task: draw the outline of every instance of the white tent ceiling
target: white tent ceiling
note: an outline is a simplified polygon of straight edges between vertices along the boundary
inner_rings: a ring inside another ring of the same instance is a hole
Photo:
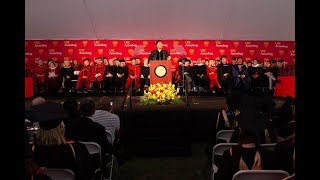
[[[25,0],[26,4],[25,18],[26,22],[25,27],[25,35],[27,40],[40,39],[119,39],[188,39],[239,40],[272,40],[295,41],[295,0]]]

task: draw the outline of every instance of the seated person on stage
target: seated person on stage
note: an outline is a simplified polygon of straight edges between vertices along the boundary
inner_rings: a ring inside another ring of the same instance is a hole
[[[116,76],[117,67],[114,63],[114,59],[109,59],[109,65],[107,66],[105,66],[104,75],[103,74],[105,83],[104,89],[109,92],[112,92],[114,89],[115,80]]]
[[[56,63],[53,61],[49,61],[48,66],[49,64],[49,68],[47,70],[46,76],[47,86],[47,90],[49,95],[52,96],[56,96],[58,94],[59,88],[60,85],[58,85],[60,73],[60,69],[58,68]]]
[[[106,133],[106,130],[104,126],[96,122],[94,122],[92,117],[95,113],[96,107],[94,99],[90,98],[85,98],[81,101],[80,106],[80,111],[81,117],[78,119],[74,119],[70,121],[70,125],[68,129],[67,128],[68,132],[66,132],[66,138],[72,140],[88,142],[94,142],[100,145],[102,154],[102,165],[103,169],[105,169],[106,165],[106,161],[105,154],[112,154],[113,152],[113,148],[112,143],[108,141]],[[103,173],[105,176],[106,172],[104,170]]]
[[[110,132],[111,133],[111,137],[107,137],[109,141],[109,142],[113,143],[115,139],[115,135],[117,134],[120,129],[120,121],[119,116],[115,114],[112,112],[113,108],[113,106],[110,98],[106,96],[102,96],[99,100],[98,106],[97,109],[92,117],[93,121],[98,123],[104,126],[106,130]]]
[[[144,62],[143,66],[140,67],[140,86],[141,84],[140,90],[143,90],[145,86],[146,87],[149,87],[150,85],[150,67],[148,61],[148,59],[145,59]]]
[[[272,164],[273,156],[272,152],[263,148],[259,146],[258,138],[256,134],[250,130],[246,129],[241,129],[239,145],[231,148],[231,149],[225,151],[218,167],[218,171],[215,175],[215,179],[220,180],[231,180],[235,173],[241,170],[269,170],[273,169]]]
[[[170,60],[171,58],[170,54],[168,53],[169,52],[163,49],[163,45],[161,40],[157,40],[155,43],[157,49],[152,51],[149,56],[149,61],[154,60]]]
[[[250,88],[250,80],[251,80],[247,71],[247,69],[245,65],[243,65],[242,61],[242,57],[238,57],[240,58],[237,58],[236,64],[232,66],[232,73],[234,80],[234,89],[239,91],[244,92],[248,91]]]
[[[226,56],[221,56],[220,61],[221,59],[221,64],[218,65],[217,68],[219,84],[220,84],[225,94],[227,93],[227,94],[231,92],[233,82],[232,81],[232,70],[230,65],[228,65],[228,62]]]
[[[90,65],[89,64],[90,59],[89,58],[85,58],[83,61],[83,66],[80,70],[78,77],[77,86],[76,84],[77,89],[82,89],[84,84],[85,87],[85,90],[89,90],[90,88],[91,69]]]
[[[36,82],[37,92],[41,92],[45,91],[46,85],[45,87],[45,83],[46,77],[45,79],[47,68],[49,67],[47,67],[42,59],[40,59],[39,61],[38,59],[38,64],[35,68],[35,76]]]
[[[210,91],[212,91],[212,93],[215,93],[214,87],[216,87],[220,89],[221,89],[221,87],[218,80],[217,72],[216,61],[211,59],[210,61],[209,59],[209,63],[207,67],[207,75],[209,79],[210,84],[209,85]]]
[[[237,65],[237,58],[236,57],[232,57],[231,59],[231,63],[232,67],[233,65]]]
[[[140,66],[138,65],[136,65],[136,59],[133,58],[131,61],[131,65],[128,68],[128,75],[125,87],[128,90],[130,88],[130,84],[133,90],[134,88],[136,91],[140,91]]]
[[[93,82],[93,87],[96,89],[100,90],[102,85],[103,76],[105,69],[105,65],[103,63],[102,59],[99,57],[95,59],[95,63],[93,67],[91,69],[91,75],[92,73],[91,79],[92,84]]]
[[[196,76],[196,84],[199,85],[200,90],[206,90],[210,89],[208,87],[209,83],[208,85],[207,69],[207,66],[203,63],[205,63],[205,60],[201,60],[201,58],[199,62],[198,60],[198,64],[194,66],[194,68]]]
[[[64,63],[63,67],[61,69],[61,74],[63,79],[62,80],[62,87],[65,93],[71,92],[72,86],[72,81],[71,81],[73,78],[74,74],[74,70],[72,66],[70,61],[69,60],[65,60]]]
[[[122,59],[118,62],[120,62],[120,66],[117,67],[116,76],[116,87],[121,91],[119,92],[123,92],[125,89],[126,82],[128,75],[128,68],[125,63],[125,61],[126,60]]]
[[[83,144],[76,141],[70,141],[66,140],[64,135],[65,131],[65,126],[62,120],[67,117],[60,104],[54,103],[46,103],[38,106],[34,108],[32,112],[34,117],[39,123],[40,127],[36,134],[34,150],[34,157],[35,161],[39,166],[49,168],[63,168],[72,170],[75,174],[77,180],[89,180],[93,178],[94,174],[92,163],[90,160],[89,155],[87,148]]]
[[[181,73],[180,76],[185,78],[185,83],[187,83],[187,88],[188,92],[191,90],[195,90],[195,84],[193,79],[194,77],[194,70],[192,66],[190,65],[191,61],[189,59],[185,58],[184,62],[180,68],[179,72]]]
[[[263,75],[264,73],[263,77],[267,80],[268,84],[269,90],[273,90],[274,86],[276,82],[276,74],[275,70],[277,69],[271,67],[271,63],[269,61],[265,61],[264,63],[263,70]]]
[[[250,76],[251,80],[251,87],[263,87],[263,83],[262,85],[263,79],[262,80],[263,73],[263,69],[261,65],[260,63],[259,65],[259,59],[254,59],[253,62],[252,67],[251,65],[248,69],[248,72]]]

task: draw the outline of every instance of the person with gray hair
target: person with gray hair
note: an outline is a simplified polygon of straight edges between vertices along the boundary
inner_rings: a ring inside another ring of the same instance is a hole
[[[98,107],[93,116],[92,117],[93,121],[94,121],[104,126],[107,132],[108,130],[111,134],[111,137],[108,137],[108,140],[112,143],[113,143],[115,138],[115,134],[120,128],[120,120],[118,115],[114,114],[113,113],[113,104],[110,98],[106,96],[102,96],[99,101],[98,103]]]

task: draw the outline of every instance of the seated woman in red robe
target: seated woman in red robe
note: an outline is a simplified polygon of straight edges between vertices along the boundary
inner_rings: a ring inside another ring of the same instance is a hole
[[[82,89],[84,84],[85,87],[85,91],[86,90],[90,89],[90,85],[91,71],[91,66],[89,64],[90,59],[89,58],[85,58],[83,61],[83,66],[80,70],[78,77],[77,86],[76,84],[77,89]]]

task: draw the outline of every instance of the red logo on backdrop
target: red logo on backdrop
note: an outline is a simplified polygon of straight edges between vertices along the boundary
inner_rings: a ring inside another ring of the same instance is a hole
[[[43,44],[39,41],[34,41],[34,47],[47,47],[47,44]]]
[[[56,49],[49,49],[49,54],[52,55],[62,55],[62,52],[56,52]]]
[[[140,55],[149,55],[150,53],[151,52],[146,52],[145,49],[140,49]]]
[[[101,41],[94,41],[94,46],[97,47],[107,47],[107,44],[102,44]]]
[[[131,55],[133,55],[133,51],[135,50],[132,49],[128,49],[128,53]]]
[[[252,42],[248,41],[245,42],[245,47],[254,48],[258,48],[259,47],[258,44],[252,44]]]
[[[295,56],[295,50],[290,50],[290,56]]]
[[[82,41],[82,43],[83,47],[87,47],[88,43],[88,41]]]
[[[39,49],[38,51],[40,55],[43,55],[44,49]]]
[[[173,45],[178,45],[179,43],[179,41],[173,41]]]
[[[273,53],[268,52],[265,50],[260,50],[261,55],[266,56],[273,56]]]
[[[70,61],[70,57],[64,57],[64,61]]]
[[[72,49],[68,49],[68,54],[71,55],[72,55],[74,50]]]
[[[235,43],[234,41],[234,46],[237,48],[239,46],[239,42],[237,40]]]
[[[98,49],[98,54],[101,55],[103,54],[103,49]]]
[[[265,42],[263,43],[265,48],[268,48],[269,46],[269,42]]]
[[[28,42],[26,40],[25,42],[25,47],[29,46],[28,45]]]
[[[72,47],[70,46],[74,47],[77,47],[77,44],[72,44],[71,41],[64,41],[64,46],[67,47]]]
[[[193,49],[189,49],[189,54],[192,55],[194,54],[195,50]]]
[[[198,47],[198,44],[192,44],[192,41],[185,41],[185,46],[188,47]]]
[[[250,55],[254,55],[255,50],[251,49],[252,50],[249,50]]]
[[[109,55],[122,55],[122,52],[116,52],[115,49],[109,49]]]
[[[251,58],[247,58],[244,60],[248,61],[251,61]]]
[[[129,61],[130,59],[130,57],[124,57],[125,62],[126,61]],[[130,62],[131,62],[131,61],[130,60]]]
[[[243,56],[243,53],[237,52],[236,49],[231,49],[231,55],[238,56]]]
[[[52,43],[53,47],[57,47],[57,46],[59,42],[57,41],[53,41]]]
[[[148,60],[148,59],[149,58],[145,57],[144,56],[143,61]]]
[[[207,52],[207,49],[200,49],[200,55],[213,55],[213,53],[211,52]]]
[[[113,47],[117,47],[118,43],[118,41],[112,41],[112,43]]]
[[[32,56],[34,54],[30,52],[25,52],[25,56]]]
[[[264,60],[263,58],[264,62],[269,61],[269,58],[264,58]]]
[[[53,57],[52,60],[56,62],[57,61],[57,57]]]
[[[143,41],[143,45],[146,47],[148,45],[148,41]]]
[[[215,57],[215,60],[220,60],[220,57]]]
[[[279,50],[279,54],[282,55],[284,55],[284,50]]]
[[[172,59],[174,60],[173,61],[176,63],[178,62],[178,58],[176,57]]]
[[[284,45],[280,42],[275,42],[275,47],[280,48],[288,48],[288,46],[286,45]]]
[[[222,44],[222,42],[220,41],[215,41],[216,45],[216,47],[221,47],[228,48],[228,45],[226,44]]]
[[[224,49],[220,49],[220,51],[219,49],[220,55],[224,55],[225,51]]]
[[[130,41],[124,41],[124,46],[127,47],[136,47],[138,45],[136,44],[131,44]]]
[[[85,51],[85,49],[79,49],[79,54],[84,55],[92,55],[92,52]]]
[[[210,42],[208,41],[204,41],[204,46],[207,47],[209,46]]]

